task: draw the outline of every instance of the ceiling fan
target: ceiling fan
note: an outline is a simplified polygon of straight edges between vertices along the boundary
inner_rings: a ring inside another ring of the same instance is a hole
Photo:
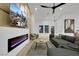
[[[49,8],[53,9],[53,15],[55,13],[55,9],[67,3],[61,3],[55,6],[55,4],[54,2],[52,7],[41,5],[40,6],[44,8]]]

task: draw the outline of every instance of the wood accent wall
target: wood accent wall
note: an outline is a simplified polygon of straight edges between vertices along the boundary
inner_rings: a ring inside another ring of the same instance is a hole
[[[32,21],[31,15],[32,15],[31,11],[27,3],[17,3],[18,7],[21,7],[19,8],[24,9],[25,12],[28,17],[29,17],[27,22],[27,26],[29,29],[30,34],[31,33]],[[11,22],[11,21],[9,16],[10,15],[5,12],[1,10],[0,11],[0,26],[7,26],[12,27],[10,26]],[[0,3],[0,8],[8,12],[10,11],[10,8],[8,7],[10,7],[9,4],[10,3]]]
[[[9,14],[7,14],[7,13],[3,11],[4,10],[6,11],[9,12],[9,4],[7,3],[0,3],[0,8],[1,8],[0,10],[0,26],[10,26],[10,21]],[[3,9],[2,11],[1,9],[2,9]]]

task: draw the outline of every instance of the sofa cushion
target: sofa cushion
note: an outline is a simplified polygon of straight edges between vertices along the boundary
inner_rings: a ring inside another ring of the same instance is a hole
[[[60,48],[48,48],[47,53],[48,56],[79,56],[79,52],[74,51],[66,49]]]
[[[67,40],[66,39],[66,35],[61,35],[61,39]]]
[[[62,39],[52,39],[55,41],[59,44],[66,44],[66,45],[71,43],[67,41]]]
[[[72,43],[74,43],[76,39],[75,37],[64,35],[62,35],[61,38]]]
[[[76,50],[75,51],[79,49],[79,46],[75,44],[62,39],[52,39],[52,43],[56,46],[54,47],[60,47],[72,50]]]
[[[66,40],[68,40],[70,42],[74,43],[76,39],[75,37],[70,36],[66,36]]]
[[[56,47],[60,47],[64,45],[72,44],[74,43],[71,43],[65,40],[61,39],[53,39],[52,42]]]

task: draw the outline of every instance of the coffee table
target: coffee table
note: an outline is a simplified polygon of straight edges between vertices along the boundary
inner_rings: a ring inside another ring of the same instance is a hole
[[[46,44],[47,48],[48,47],[47,42],[47,40],[42,39],[44,40],[40,39],[35,39],[34,42],[36,43],[35,48],[36,49],[39,43],[40,44]]]

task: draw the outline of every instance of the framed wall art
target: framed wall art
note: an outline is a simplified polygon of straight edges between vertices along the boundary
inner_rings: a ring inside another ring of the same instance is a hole
[[[10,16],[11,22],[11,26],[23,28],[27,27],[27,18],[25,12],[22,10],[21,9],[16,3],[10,3]]]
[[[64,29],[65,33],[74,33],[74,19],[65,19],[64,22]]]

